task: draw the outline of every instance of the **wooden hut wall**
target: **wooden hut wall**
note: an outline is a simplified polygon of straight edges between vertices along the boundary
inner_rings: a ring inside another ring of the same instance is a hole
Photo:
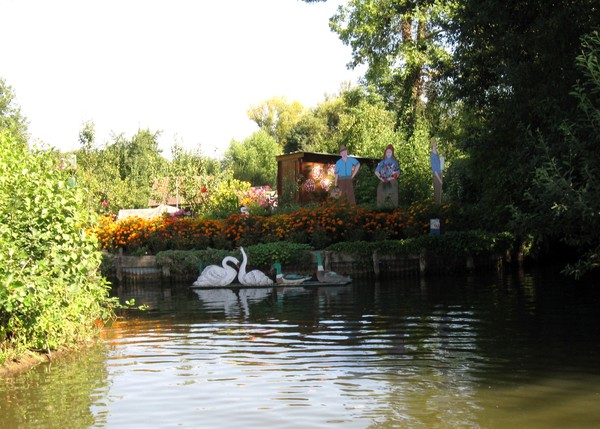
[[[294,196],[294,201],[303,204],[323,201],[328,197],[330,189],[334,186],[335,176],[334,178],[335,163],[341,156],[331,154],[304,152],[296,152],[276,157],[278,165],[277,192],[279,196],[283,196],[286,192],[290,192],[288,186],[293,186]],[[357,157],[361,163],[365,163],[370,165],[378,160]]]

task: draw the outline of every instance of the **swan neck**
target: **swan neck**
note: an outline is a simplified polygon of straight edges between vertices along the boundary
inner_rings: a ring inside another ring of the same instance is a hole
[[[244,274],[246,273],[247,257],[246,253],[245,252],[241,246],[240,249],[240,250],[242,254],[242,262],[239,271]]]

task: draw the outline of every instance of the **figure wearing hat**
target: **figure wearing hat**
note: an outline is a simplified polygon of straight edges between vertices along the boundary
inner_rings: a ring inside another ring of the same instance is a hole
[[[378,164],[375,170],[375,174],[380,182],[377,188],[377,207],[388,206],[398,207],[398,182],[397,180],[401,172],[398,161],[395,157],[393,145],[389,144],[385,150],[382,159]]]
[[[345,145],[341,145],[339,151],[341,158],[336,162],[334,175],[335,177],[335,181],[334,185],[340,189],[342,197],[345,196],[351,204],[356,204],[352,180],[358,172],[360,168],[360,163],[356,158],[348,156],[348,152]]]

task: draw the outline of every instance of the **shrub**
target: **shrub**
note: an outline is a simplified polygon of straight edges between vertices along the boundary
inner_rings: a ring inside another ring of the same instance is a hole
[[[510,233],[491,233],[484,231],[476,230],[472,231],[453,231],[440,235],[433,235],[429,234],[418,237],[398,240],[371,241],[342,242],[331,245],[326,249],[348,254],[363,260],[370,260],[375,249],[383,254],[407,255],[424,253],[429,256],[437,258],[463,258],[467,256],[494,255],[501,255],[514,248],[516,240]]]
[[[51,350],[92,337],[97,332],[96,321],[112,316],[107,284],[99,272],[101,258],[96,237],[85,232],[95,220],[84,208],[84,191],[77,186],[73,169],[61,166],[57,156],[47,151],[30,150],[25,143],[20,143],[5,132],[0,131],[0,363],[11,357],[17,357],[28,350]]]

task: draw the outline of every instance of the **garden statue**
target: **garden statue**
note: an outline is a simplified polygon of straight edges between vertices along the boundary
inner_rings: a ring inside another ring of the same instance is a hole
[[[400,169],[398,161],[395,157],[393,145],[389,144],[386,148],[382,159],[377,166],[375,170],[375,174],[380,181],[377,188],[377,207],[387,206],[398,207],[398,178],[400,174]]]
[[[356,158],[348,156],[348,152],[345,145],[341,145],[339,151],[341,158],[335,163],[335,174],[334,172],[335,180],[334,185],[339,188],[342,197],[346,197],[351,204],[356,204],[353,185],[353,179],[360,169],[360,163]]]

